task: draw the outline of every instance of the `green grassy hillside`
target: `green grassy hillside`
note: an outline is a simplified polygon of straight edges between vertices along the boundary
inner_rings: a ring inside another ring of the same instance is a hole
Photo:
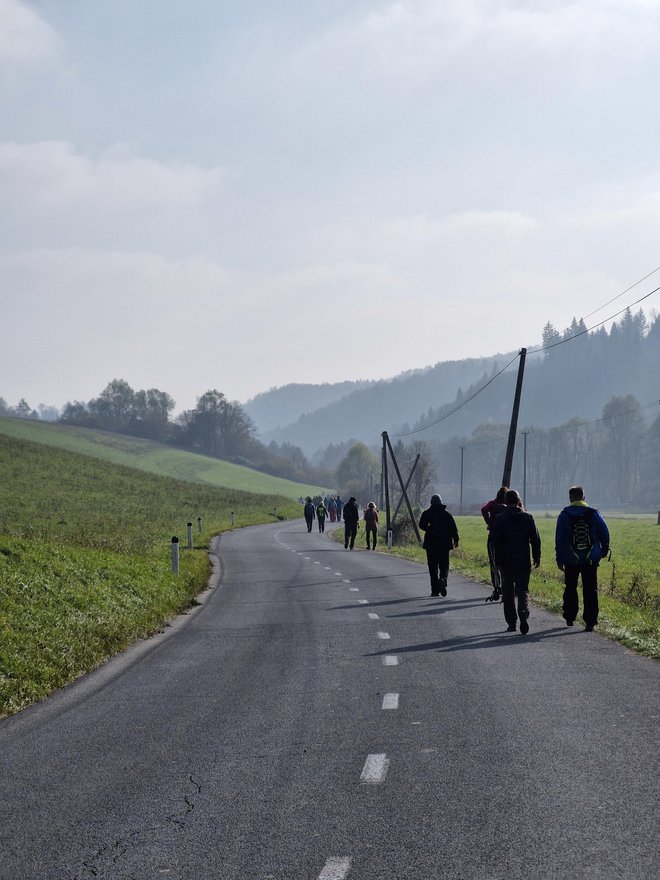
[[[0,419],[0,434],[25,439],[134,468],[150,473],[213,486],[264,494],[276,494],[291,498],[326,492],[326,488],[295,482],[261,473],[251,469],[209,457],[175,449],[167,445],[147,440],[106,432],[42,422],[4,417]]]
[[[137,639],[157,631],[166,619],[188,606],[206,583],[210,572],[206,548],[212,535],[231,528],[232,510],[237,526],[273,521],[273,507],[280,518],[300,517],[300,503],[278,495],[251,494],[163,477],[0,433],[0,715],[17,711],[96,666]],[[179,576],[171,573],[171,539],[175,534],[186,547],[186,522],[193,522],[195,548],[182,551]],[[203,532],[197,530],[197,516],[202,518]]]

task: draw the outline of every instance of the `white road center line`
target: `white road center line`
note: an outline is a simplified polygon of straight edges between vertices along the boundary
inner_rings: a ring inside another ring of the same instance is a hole
[[[343,579],[344,584],[345,583],[349,583],[351,582],[350,579]]]
[[[379,619],[379,615],[376,613],[369,613],[368,615],[369,619],[373,620],[377,620]]]
[[[382,709],[385,710],[395,710],[399,708],[399,693],[388,693],[383,696]]]
[[[397,656],[393,655],[387,655],[383,657],[383,665],[388,666],[395,666],[399,665],[399,660]]]
[[[350,587],[349,590],[349,591],[354,592],[359,592],[359,588],[354,587]]]
[[[366,784],[378,784],[384,781],[388,771],[390,762],[386,754],[371,754],[367,756],[359,782]]]
[[[382,640],[388,640],[391,638],[389,634],[390,633],[379,631],[377,634],[378,638]]]
[[[364,599],[359,599],[357,600],[356,600],[358,604],[364,605],[369,604],[368,600]]]
[[[342,857],[334,856],[327,859],[323,869],[319,875],[318,880],[345,880],[350,870],[351,864],[351,857]]]

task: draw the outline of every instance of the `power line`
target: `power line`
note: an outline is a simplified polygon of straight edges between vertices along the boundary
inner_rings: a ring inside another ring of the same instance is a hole
[[[603,309],[613,302],[621,297],[660,270],[660,265],[650,272],[641,279],[631,285],[619,294],[608,301],[598,308],[583,317],[583,321],[587,319]]]
[[[529,349],[528,353],[535,353],[539,351],[545,351],[566,343],[578,338],[607,323],[625,312],[632,307],[640,303],[659,291],[660,287],[658,287],[636,300],[613,315],[602,321],[571,336],[548,345],[542,345],[533,349]]]
[[[458,411],[474,399],[504,372],[519,356],[518,352],[498,373],[494,375],[480,388],[473,394],[451,410],[442,416],[427,424],[413,430],[391,435],[397,437],[408,436],[419,432],[438,424]]]

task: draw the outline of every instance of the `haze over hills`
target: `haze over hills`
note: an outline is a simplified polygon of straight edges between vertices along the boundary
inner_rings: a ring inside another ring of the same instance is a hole
[[[417,419],[432,406],[440,406],[454,400],[459,389],[468,387],[493,370],[501,368],[514,354],[510,353],[455,361],[440,362],[432,366],[403,373],[391,379],[365,383],[343,383],[327,386],[289,385],[266,392],[246,404],[245,410],[252,417],[263,440],[292,443],[300,447],[308,456],[331,443],[337,443],[353,438],[369,443],[375,442],[383,430]],[[273,421],[262,415],[270,410],[276,412],[279,399],[287,399],[287,412],[298,411],[290,423],[280,422],[281,427],[273,427]],[[323,393],[319,398],[315,389],[321,389]],[[258,408],[252,405],[258,400]]]
[[[351,387],[351,383],[326,386],[289,385],[258,395],[258,407],[246,406],[264,440],[293,443],[310,456],[330,444],[354,438],[373,446],[378,445],[382,431],[401,432],[438,422],[418,435],[420,439],[441,441],[453,436],[469,436],[479,425],[509,422],[518,363],[515,351],[476,359],[442,362],[389,379]],[[587,334],[583,322],[576,322],[561,335],[549,325],[544,329],[544,342],[556,346],[543,352],[538,345],[531,347],[527,359],[520,417],[520,426],[553,427],[574,418],[597,419],[611,397],[633,395],[642,406],[660,397],[660,320],[654,315],[649,323],[641,312],[634,316],[628,312],[608,333],[604,328]],[[277,401],[286,398],[288,415],[298,407],[298,416],[282,427],[273,427],[274,420],[261,414],[277,410]],[[477,391],[477,397],[448,418],[442,418]],[[482,391],[478,391],[511,360],[509,368]],[[310,410],[313,399],[320,405]]]

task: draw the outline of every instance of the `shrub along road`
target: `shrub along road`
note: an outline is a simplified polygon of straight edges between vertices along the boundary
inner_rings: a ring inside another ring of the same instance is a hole
[[[228,532],[216,541],[221,569],[198,609],[179,619],[164,634],[142,643],[44,702],[0,723],[0,877],[4,880],[56,880],[213,877],[262,880],[429,880],[433,878],[648,878],[657,876],[657,664],[534,607],[530,635],[505,634],[501,608],[484,604],[488,589],[451,574],[447,599],[429,599],[426,571],[415,563],[357,549],[351,552],[295,521]]]

